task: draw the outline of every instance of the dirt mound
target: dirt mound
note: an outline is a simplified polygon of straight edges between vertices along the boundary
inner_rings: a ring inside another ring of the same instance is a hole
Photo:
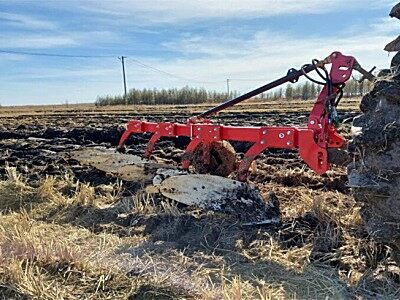
[[[205,151],[207,151],[205,146],[201,144],[196,148],[193,155],[190,159],[197,173],[204,174],[208,173],[214,175],[222,176],[225,177],[231,174],[235,170],[236,166],[236,153],[234,149],[230,143],[226,141],[220,142],[212,142],[209,147],[208,151],[210,158],[208,165],[204,160],[204,155]]]
[[[353,122],[353,139],[349,146],[349,150],[354,154],[354,161],[348,167],[349,183],[352,188],[355,200],[362,203],[362,216],[368,230],[372,237],[379,241],[391,244],[400,251],[400,233],[399,229],[400,219],[400,76],[396,74],[390,78],[387,76],[379,78],[372,91],[363,97],[360,107],[363,114],[355,118]],[[386,74],[389,72],[385,71],[380,74]]]

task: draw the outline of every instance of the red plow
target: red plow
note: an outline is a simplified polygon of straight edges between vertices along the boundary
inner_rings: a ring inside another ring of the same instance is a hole
[[[354,57],[344,55],[336,51],[322,61],[313,60],[311,64],[307,64],[301,67],[300,70],[290,69],[287,75],[236,98],[223,103],[204,112],[198,116],[189,118],[185,124],[166,122],[157,123],[137,120],[129,121],[119,143],[118,149],[123,151],[125,143],[131,135],[149,132],[153,134],[148,143],[144,156],[149,158],[159,138],[185,136],[191,139],[182,158],[182,169],[188,169],[192,164],[199,173],[213,173],[216,164],[222,164],[227,161],[226,156],[231,155],[229,151],[225,151],[227,142],[232,141],[249,142],[253,144],[244,155],[241,160],[226,168],[220,175],[226,176],[234,172],[238,180],[246,180],[249,168],[256,157],[269,148],[290,149],[298,149],[299,154],[306,164],[318,174],[322,174],[328,171],[330,167],[329,151],[336,149],[341,149],[346,145],[346,141],[337,131],[338,117],[336,108],[343,94],[343,87],[350,78],[354,69],[363,75],[362,79],[374,79],[372,74],[361,67]],[[285,83],[295,83],[302,75],[308,79],[323,86],[310,114],[306,126],[302,127],[272,126],[251,127],[247,126],[229,126],[214,124],[209,117],[225,109]],[[322,81],[315,80],[307,74],[314,71],[321,77]],[[327,64],[331,65],[330,72],[326,68]]]

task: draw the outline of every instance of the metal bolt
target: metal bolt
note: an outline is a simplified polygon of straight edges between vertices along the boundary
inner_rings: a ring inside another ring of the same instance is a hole
[[[288,130],[287,133],[287,135],[291,135],[291,131]]]
[[[159,125],[156,125],[156,128],[159,128]]]
[[[210,129],[209,132],[210,133],[213,131]]]
[[[279,133],[279,138],[283,139],[285,136],[285,134],[283,133]]]
[[[200,135],[197,135],[196,138],[199,139],[200,137]]]
[[[217,136],[214,136],[214,139],[217,139]]]
[[[216,127],[215,126],[214,131],[218,131],[218,128]]]
[[[260,144],[264,144],[265,142],[265,140],[261,140],[260,143]]]
[[[198,127],[197,130],[200,131],[201,129],[202,128]]]
[[[287,143],[288,147],[289,146],[292,144],[289,140]]]
[[[311,125],[314,125],[315,123],[314,119],[313,121],[312,119],[310,122]]]
[[[266,134],[267,132],[267,130],[265,128],[262,132],[262,134]]]

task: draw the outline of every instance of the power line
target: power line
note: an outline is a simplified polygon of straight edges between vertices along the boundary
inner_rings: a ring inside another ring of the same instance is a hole
[[[136,59],[130,58],[129,60],[136,64],[141,66],[145,68],[151,69],[152,70],[174,78],[187,80],[187,79],[177,75],[175,75],[171,73],[161,70],[157,68],[143,63]]]
[[[27,55],[32,56],[57,57],[68,58],[117,58],[117,55],[83,55],[61,54],[50,53],[38,52],[18,51],[10,50],[1,50],[0,48],[0,53],[11,54]],[[144,68],[150,69],[151,70],[176,79],[187,81],[200,84],[211,84],[222,83],[226,81],[202,81],[189,78],[179,75],[174,74],[160,69],[151,65],[144,63],[137,59],[133,58],[129,58],[128,62],[129,61]],[[231,81],[255,81],[253,82],[266,81],[263,79],[243,79],[237,78],[239,79],[228,79]]]
[[[200,81],[178,75],[173,74],[169,72],[161,70],[153,66],[143,63],[140,61],[136,59],[131,58],[127,61],[132,61],[132,62],[145,68],[150,69],[154,71],[165,75],[171,77],[181,80],[194,82],[195,83],[206,84],[221,83],[225,81]]]
[[[238,78],[234,79],[236,78],[231,78],[228,80],[233,81],[255,81],[253,82],[268,81],[265,79],[252,79]]]
[[[0,50],[0,53],[11,54],[17,54],[24,55],[37,56],[56,57],[75,58],[100,58],[113,57],[117,57],[115,56],[109,56],[101,55],[103,56],[97,55],[77,55],[61,54],[57,54],[38,52],[30,52],[22,51],[4,50]]]
[[[118,56],[110,55],[78,55],[62,54],[58,54],[39,52],[16,51],[12,50],[0,50],[0,53],[11,54],[27,55],[34,56],[57,57],[70,58],[115,58]],[[200,81],[188,78],[165,71],[162,70],[150,65],[144,63],[137,59],[131,58],[130,57],[130,61],[140,66],[154,71],[165,75],[171,77],[181,80],[193,82],[197,83],[206,84],[220,83],[223,81]]]

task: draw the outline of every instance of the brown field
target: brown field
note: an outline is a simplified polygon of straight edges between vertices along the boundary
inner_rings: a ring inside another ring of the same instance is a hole
[[[137,183],[121,181],[93,168],[82,166],[68,156],[68,151],[85,147],[101,146],[115,147],[126,123],[131,117],[184,122],[187,117],[212,105],[105,107],[84,104],[79,105],[0,107],[0,153],[0,299],[263,299],[369,299],[384,298],[395,299],[400,297],[399,269],[391,259],[391,249],[369,238],[347,184],[346,169],[336,166],[324,176],[315,175],[297,156],[295,151],[275,150],[262,154],[248,180],[259,188],[266,200],[271,190],[278,198],[283,219],[280,226],[243,226],[228,215],[183,206],[145,194]],[[239,125],[305,125],[312,101],[287,101],[261,102],[253,101],[230,109],[215,118],[216,122]],[[178,163],[184,145],[167,139],[159,143],[154,155],[172,163]],[[346,120],[340,131],[349,137],[349,120],[358,113],[358,99],[345,99],[340,106],[342,119]],[[132,137],[129,153],[138,154],[144,150],[146,138]],[[235,143],[236,152],[241,153],[246,145]]]
[[[159,105],[155,106],[149,105],[109,106],[97,107],[93,104],[73,104],[69,105],[63,104],[62,105],[12,106],[0,107],[0,116],[5,117],[47,115],[65,115],[69,116],[74,115],[118,115],[152,113],[152,114],[175,113],[189,114],[190,113],[199,113],[216,105],[213,103],[206,103],[202,104],[198,104],[178,105],[174,106],[168,105]],[[237,105],[227,109],[223,112],[235,112],[239,111],[248,112],[291,112],[291,111],[307,113],[312,107],[314,101],[293,100],[271,101],[262,101],[255,99]],[[340,106],[342,111],[351,111],[358,110],[359,98],[342,99]]]

